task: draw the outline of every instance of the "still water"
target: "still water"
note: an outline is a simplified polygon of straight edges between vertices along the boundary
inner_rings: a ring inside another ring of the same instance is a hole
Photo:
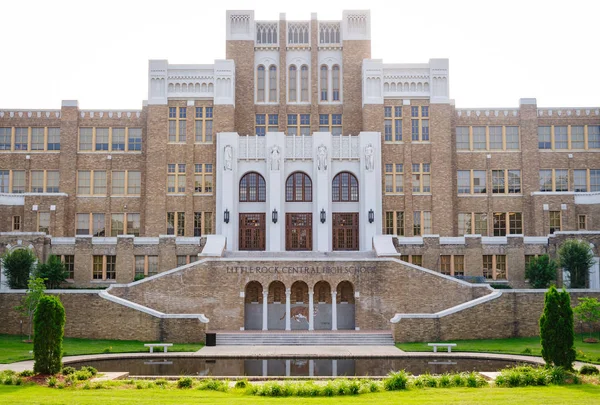
[[[98,360],[67,364],[78,368],[84,365],[94,366],[99,372],[127,371],[133,376],[177,376],[181,375],[200,376],[307,376],[385,376],[391,371],[405,370],[415,375],[426,373],[437,374],[449,372],[496,371],[509,366],[514,366],[518,363],[505,360],[492,360],[443,357],[439,358],[361,358],[357,359],[345,358],[292,359],[278,358],[263,359],[235,358],[184,358],[170,357],[164,358],[156,357]]]

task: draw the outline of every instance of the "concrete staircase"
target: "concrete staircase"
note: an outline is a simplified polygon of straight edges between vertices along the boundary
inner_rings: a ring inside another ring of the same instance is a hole
[[[246,331],[234,332],[220,331],[216,333],[216,346],[227,345],[263,346],[262,345],[272,346],[295,345],[328,346],[340,346],[393,345],[394,341],[391,332],[383,331],[316,331],[312,332],[304,331]]]

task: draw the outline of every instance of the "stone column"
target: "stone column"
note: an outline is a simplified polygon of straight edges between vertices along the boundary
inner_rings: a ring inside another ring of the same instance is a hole
[[[268,290],[263,290],[263,315],[262,313],[263,318],[262,323],[263,323],[262,330],[265,330],[264,331],[268,330]]]
[[[286,296],[286,311],[285,326],[285,330],[289,331],[290,329],[291,331],[291,301],[290,303],[291,295],[291,289],[287,288],[285,292]]]
[[[309,360],[309,376],[312,377],[314,376],[314,360]]]
[[[310,288],[308,293],[309,295],[309,331],[313,331],[314,329],[314,301],[313,297],[314,295],[314,291]]]
[[[332,323],[332,329],[330,330],[337,330],[337,291],[333,291],[331,292],[332,300],[332,320],[331,325]]]
[[[332,360],[332,377],[336,377],[337,375],[337,360],[333,359],[335,360]]]
[[[287,359],[286,361],[285,359],[285,373],[286,377],[289,377],[291,374],[291,360]]]
[[[263,360],[262,363],[262,373],[264,377],[268,376],[268,360]]]

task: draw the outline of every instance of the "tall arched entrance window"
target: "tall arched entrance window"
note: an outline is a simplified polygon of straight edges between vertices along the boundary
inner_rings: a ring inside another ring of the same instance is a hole
[[[296,211],[302,211],[303,206],[306,212],[290,212],[286,213],[286,250],[312,250],[312,214],[310,205],[304,204],[306,207],[302,205],[294,205]],[[309,176],[302,172],[294,172],[286,179],[286,202],[312,202],[312,182]]]
[[[253,213],[239,213],[239,250],[265,250],[266,242],[266,228],[265,211]],[[240,203],[253,202],[266,202],[266,183],[263,176],[256,172],[248,172],[240,179],[239,188],[239,199]]]
[[[332,217],[332,246],[333,250],[359,250],[359,216],[358,212],[347,212],[345,209],[344,212],[333,212]],[[332,184],[332,202],[337,203],[357,203],[359,200],[359,188],[358,181],[355,175],[349,172],[340,172],[334,178]]]
[[[263,286],[257,281],[251,281],[246,285],[245,292],[245,302],[244,325],[244,330],[261,330],[263,326],[262,324],[263,320]]]

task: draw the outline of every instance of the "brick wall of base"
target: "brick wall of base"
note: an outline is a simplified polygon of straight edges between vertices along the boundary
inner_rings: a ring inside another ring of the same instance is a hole
[[[392,326],[395,341],[402,342],[428,342],[467,339],[488,339],[535,336],[539,334],[538,322],[543,310],[545,291],[516,291],[503,292],[499,298],[493,300],[441,318],[410,318],[402,319]],[[580,290],[570,292],[573,307],[578,304],[579,297],[594,297],[600,299],[600,292]]]
[[[162,319],[112,302],[102,298],[96,293],[66,293],[58,294],[65,308],[66,315],[65,336],[78,338],[126,340],[155,341],[164,341],[178,343],[192,343],[205,341],[205,324],[200,323],[199,319]],[[22,330],[25,335],[28,329],[28,322],[14,308],[19,305],[24,295],[20,293],[0,293],[0,334],[21,334],[21,321],[23,321]]]

